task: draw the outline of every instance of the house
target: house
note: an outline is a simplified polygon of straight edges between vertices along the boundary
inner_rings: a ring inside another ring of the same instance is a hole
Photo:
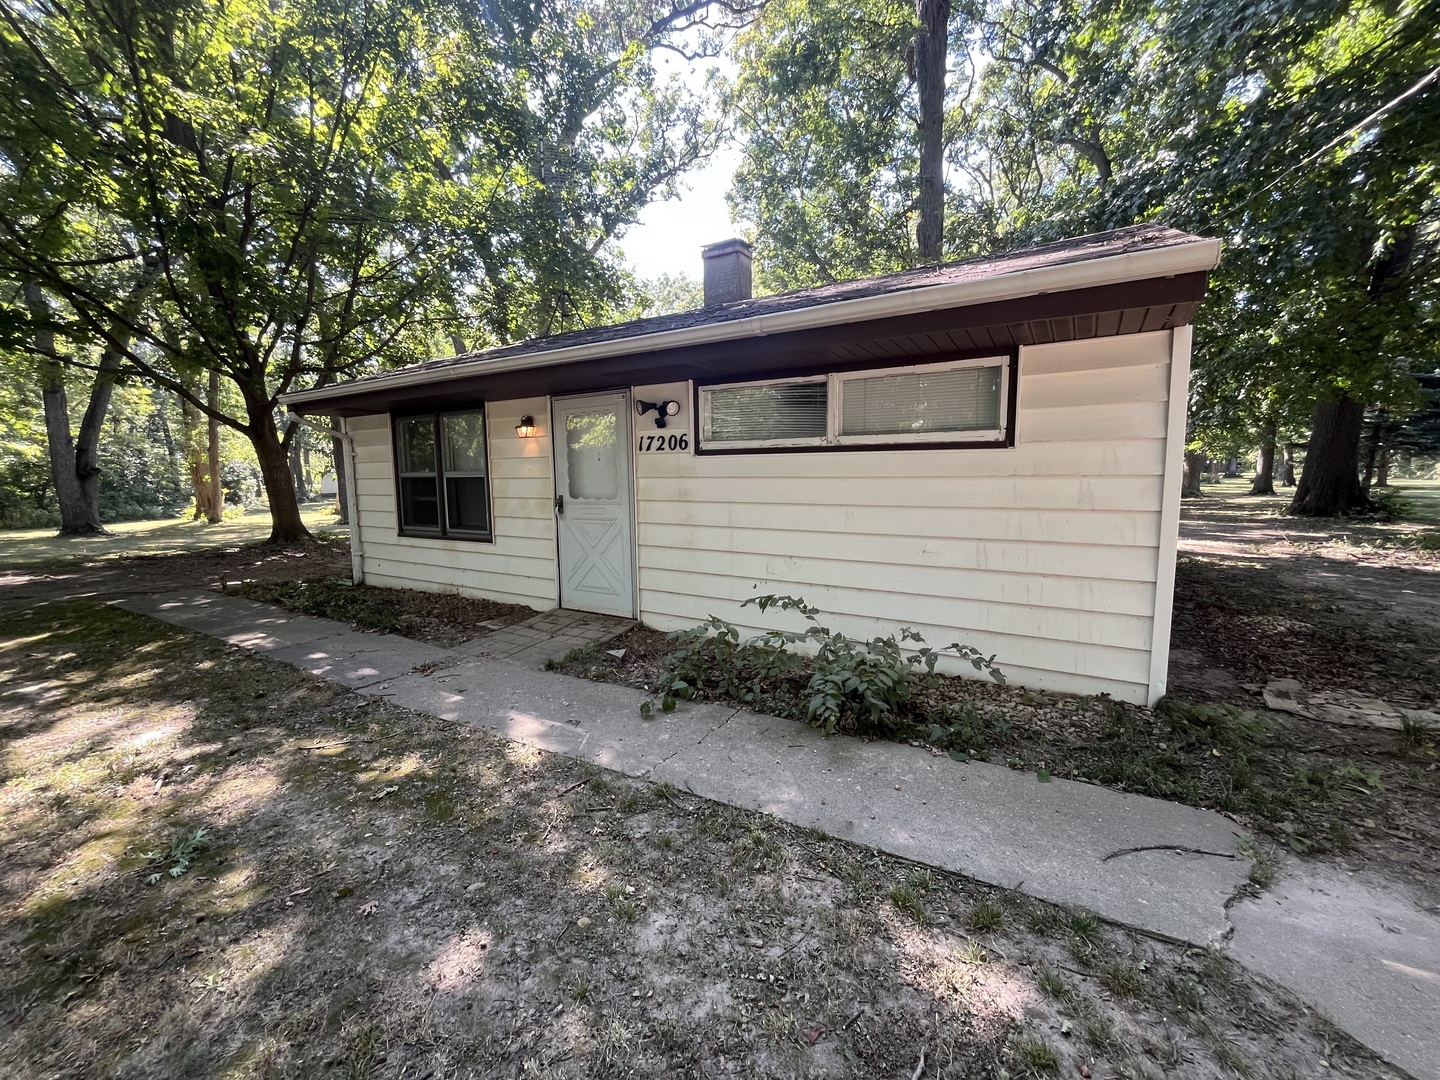
[[[936,646],[958,640],[994,654],[1011,683],[1150,704],[1165,692],[1192,322],[1220,253],[1219,241],[1144,225],[968,261],[751,299],[749,244],[732,240],[704,249],[706,306],[698,310],[553,336],[288,395],[292,411],[335,417],[354,448],[356,573],[371,585],[457,592],[548,609],[557,606],[634,618],[663,631],[689,627],[713,614],[758,631],[761,617],[740,602],[763,592],[801,595],[846,634],[868,637],[913,626]]]

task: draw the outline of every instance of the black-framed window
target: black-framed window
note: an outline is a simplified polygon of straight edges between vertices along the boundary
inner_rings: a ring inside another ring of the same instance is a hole
[[[402,534],[486,541],[493,541],[485,417],[483,408],[478,410],[394,417],[393,425],[395,445],[399,530]]]

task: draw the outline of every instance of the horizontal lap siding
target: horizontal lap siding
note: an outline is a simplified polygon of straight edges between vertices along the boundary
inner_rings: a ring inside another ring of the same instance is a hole
[[[398,536],[393,456],[388,416],[367,416],[347,421],[355,442],[356,493],[366,582],[384,587],[447,591],[546,609],[556,605],[555,544],[549,439],[542,435],[522,441],[513,432],[522,415],[545,416],[549,406],[543,398],[509,402],[491,402],[488,407],[490,465],[495,543],[481,543]]]
[[[643,621],[660,629],[680,629],[717,614],[752,632],[767,624],[800,628],[793,614],[761,617],[739,602],[767,591],[803,595],[835,629],[866,637],[913,625],[934,645],[959,640],[994,654],[1011,681],[1032,686],[1144,700],[1149,672],[1162,498],[1171,334],[1166,332],[1025,348],[1021,353],[1016,448],[1000,450],[922,450],[704,456],[657,454],[636,460],[640,601]],[[636,388],[641,398],[674,397],[690,405],[684,386]]]

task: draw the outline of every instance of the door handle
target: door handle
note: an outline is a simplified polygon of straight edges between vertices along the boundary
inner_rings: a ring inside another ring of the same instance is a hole
[[[557,514],[562,515],[564,514],[564,499],[563,494],[556,494],[554,503]]]

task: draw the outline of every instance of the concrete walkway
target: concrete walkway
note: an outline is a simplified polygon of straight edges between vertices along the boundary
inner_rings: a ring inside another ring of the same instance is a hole
[[[549,661],[561,659],[578,647],[610,641],[636,624],[631,620],[560,609],[540,613],[522,622],[510,624],[457,647],[457,651],[482,658],[496,658],[543,670]]]
[[[668,782],[702,797],[752,810],[1055,903],[1080,906],[1118,923],[1195,945],[1227,947],[1238,960],[1281,983],[1389,1061],[1421,1077],[1440,1079],[1440,921],[1391,889],[1298,861],[1288,864],[1277,887],[1259,899],[1232,903],[1250,868],[1236,850],[1244,834],[1232,822],[1212,812],[1059,779],[1040,784],[1034,774],[978,762],[963,763],[908,745],[824,737],[802,724],[716,705],[684,704],[674,713],[639,717],[642,691],[534,670],[543,642],[502,650],[517,663],[486,653],[484,638],[453,651],[387,635],[358,633],[337,622],[289,614],[271,606],[208,592],[118,600],[121,607],[220,638],[370,696],[637,777]]]

